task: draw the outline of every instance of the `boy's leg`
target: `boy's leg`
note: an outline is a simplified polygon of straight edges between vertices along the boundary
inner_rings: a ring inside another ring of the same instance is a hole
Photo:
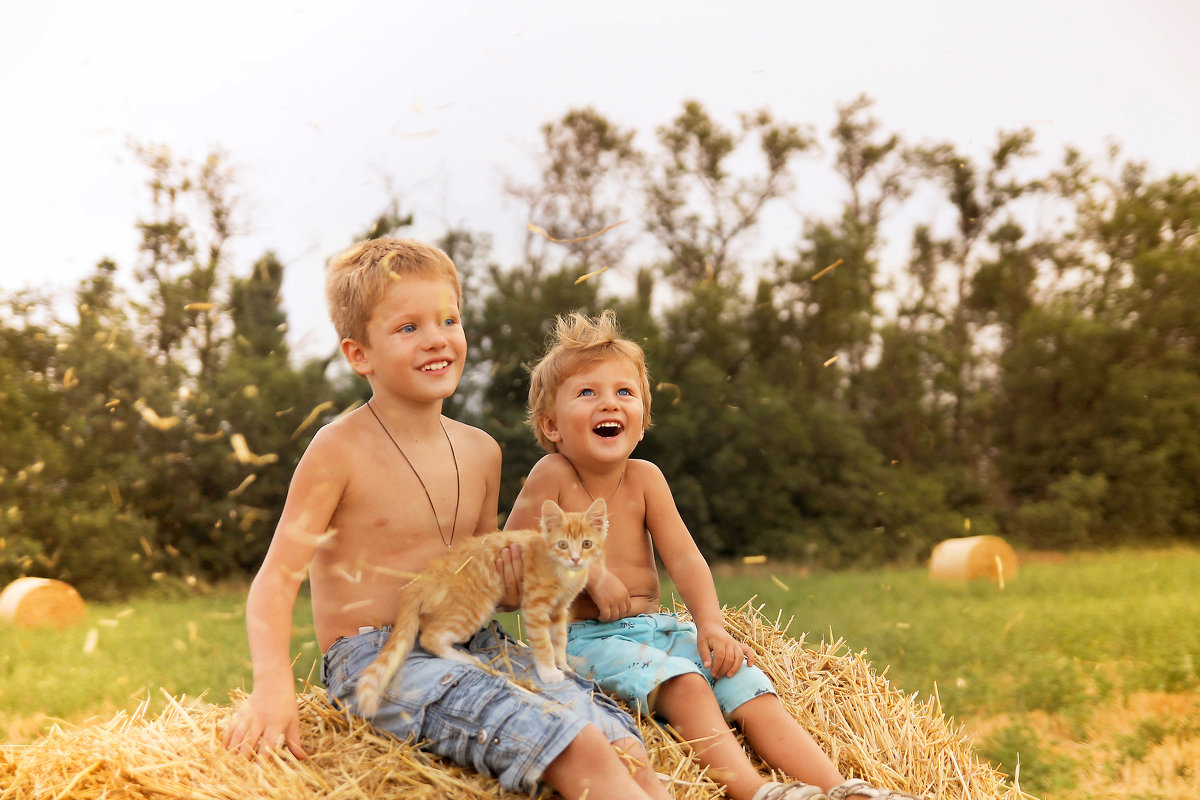
[[[540,679],[534,666],[530,649],[519,647],[497,623],[477,633],[469,645],[474,653],[515,678],[536,684],[543,695],[567,707],[584,718],[608,745],[598,761],[589,741],[592,737],[577,736],[561,755],[566,757],[561,770],[566,777],[575,774],[589,776],[598,770],[606,774],[613,769],[614,763],[643,790],[636,795],[670,800],[670,796],[657,776],[633,719],[591,681],[582,678],[572,671],[566,672],[564,681],[547,684]],[[582,773],[577,772],[577,759],[585,769]]]
[[[792,717],[775,694],[762,694],[744,703],[731,712],[730,719],[740,727],[749,745],[769,765],[782,771],[794,779],[819,786],[827,790],[845,780],[829,757],[806,730]]]
[[[618,755],[621,743],[610,743],[598,728],[590,725],[578,734],[561,754],[547,766],[542,776],[543,781],[568,800],[590,797],[594,800],[599,797],[655,798],[655,800],[672,800],[670,795],[650,767],[645,751],[636,740],[626,740],[635,751],[628,754],[634,758],[641,759],[644,766],[635,774],[631,772],[624,759]]]
[[[659,687],[655,704],[655,713],[666,718],[672,726],[692,747],[701,763],[709,767],[709,776],[716,782],[725,786],[726,793],[736,800],[750,800],[766,781],[753,766],[728,725],[707,681],[701,674],[689,673],[670,679]]]

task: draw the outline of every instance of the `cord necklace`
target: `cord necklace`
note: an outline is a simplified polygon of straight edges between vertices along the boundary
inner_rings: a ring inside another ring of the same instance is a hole
[[[581,486],[591,501],[596,499],[591,493],[578,470],[570,459],[564,455],[564,458],[572,468]],[[606,504],[611,504],[612,500],[620,490],[625,476],[625,469],[623,467],[617,486],[606,501]]]
[[[449,548],[453,542],[456,531],[461,495],[461,476],[454,449],[453,444],[443,423],[438,420],[449,447],[456,474],[456,500],[449,542],[443,533],[439,518],[428,488],[408,457],[390,432],[385,424],[374,409],[369,400],[366,405],[384,432],[408,465],[418,480],[427,498],[438,529],[439,537],[445,546]]]

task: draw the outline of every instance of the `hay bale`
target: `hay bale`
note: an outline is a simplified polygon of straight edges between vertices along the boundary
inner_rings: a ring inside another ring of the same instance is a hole
[[[148,717],[146,703],[131,714],[122,712],[104,724],[55,728],[30,746],[0,745],[0,782],[5,800],[62,797],[120,800],[178,797],[211,800],[238,798],[312,799],[334,795],[347,800],[432,800],[436,798],[519,798],[500,790],[496,782],[372,730],[363,720],[341,714],[329,706],[321,689],[310,687],[301,697],[302,740],[310,759],[298,763],[289,754],[268,756],[256,763],[226,752],[219,742],[234,713],[232,707],[168,699],[168,708],[154,719]],[[785,705],[831,755],[842,772],[881,785],[921,794],[932,800],[1019,800],[1025,796],[976,755],[964,733],[944,718],[936,697],[921,701],[895,689],[865,661],[862,653],[850,653],[842,642],[807,647],[749,606],[725,612],[729,628],[753,646],[760,664],[774,680]],[[673,735],[650,719],[639,720],[655,769],[665,777],[676,800],[716,800],[722,796]]]
[[[990,534],[944,540],[933,548],[929,564],[930,576],[935,579],[944,580],[985,578],[1001,582],[1015,578],[1018,571],[1018,560],[1013,548],[1002,538]]]
[[[31,577],[22,577],[10,583],[0,595],[0,620],[8,620],[24,627],[54,626],[61,629],[83,619],[86,613],[84,602],[77,591],[67,583],[51,579]]]

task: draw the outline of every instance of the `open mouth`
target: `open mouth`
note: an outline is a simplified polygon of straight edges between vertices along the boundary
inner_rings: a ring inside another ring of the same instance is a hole
[[[618,436],[623,431],[623,427],[620,423],[614,422],[602,422],[593,428],[593,433],[604,438],[610,438]]]
[[[450,362],[443,360],[424,365],[421,369],[424,371],[435,371],[443,369],[449,366]]]

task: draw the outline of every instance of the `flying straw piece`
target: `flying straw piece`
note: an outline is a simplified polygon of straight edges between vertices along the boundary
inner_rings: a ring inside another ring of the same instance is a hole
[[[790,591],[790,587],[777,577],[773,573],[769,577],[774,584],[781,588],[785,591]]]
[[[607,271],[610,268],[606,266],[598,270],[587,273],[581,276],[574,281],[574,285],[578,285],[593,277],[597,276]]]
[[[764,555],[743,556],[742,562],[747,565],[756,564],[762,564],[767,562],[767,557]]]
[[[148,406],[141,397],[134,404],[134,408],[138,411],[145,421],[157,430],[164,431],[170,430],[180,423],[180,419],[176,416],[162,417],[152,408]]]
[[[843,263],[843,258],[838,258],[837,260],[811,277],[810,280],[815,282]]]
[[[324,401],[313,408],[290,436],[290,440],[294,440],[306,429],[313,424],[320,415],[334,406],[333,401]]]
[[[236,497],[243,493],[257,478],[256,474],[250,474],[233,490],[228,493],[228,496],[232,497]]]
[[[209,311],[215,308],[217,304],[210,302],[196,302],[187,304],[183,307],[185,311],[193,311],[202,312]]]
[[[679,388],[676,384],[667,382],[659,382],[655,387],[656,391],[672,390],[675,394],[675,396],[670,403],[673,405],[677,405],[681,399],[681,392]]]
[[[64,389],[69,389],[78,384],[79,380],[76,376],[74,367],[69,367],[64,374],[63,379],[63,385]]]
[[[823,367],[828,367],[837,362],[840,356],[836,354],[823,362]]]
[[[239,433],[235,433],[230,438],[230,443],[233,449],[236,460],[240,463],[258,466],[275,463],[278,459],[277,454],[271,454],[255,455],[249,448],[243,434]]]
[[[623,220],[609,225],[594,233],[579,237],[564,239],[559,239],[551,236],[541,227],[535,224],[529,222],[525,223],[528,230],[543,237],[552,243],[561,244],[577,243],[589,240],[597,237],[621,225],[625,224],[629,220]]]

